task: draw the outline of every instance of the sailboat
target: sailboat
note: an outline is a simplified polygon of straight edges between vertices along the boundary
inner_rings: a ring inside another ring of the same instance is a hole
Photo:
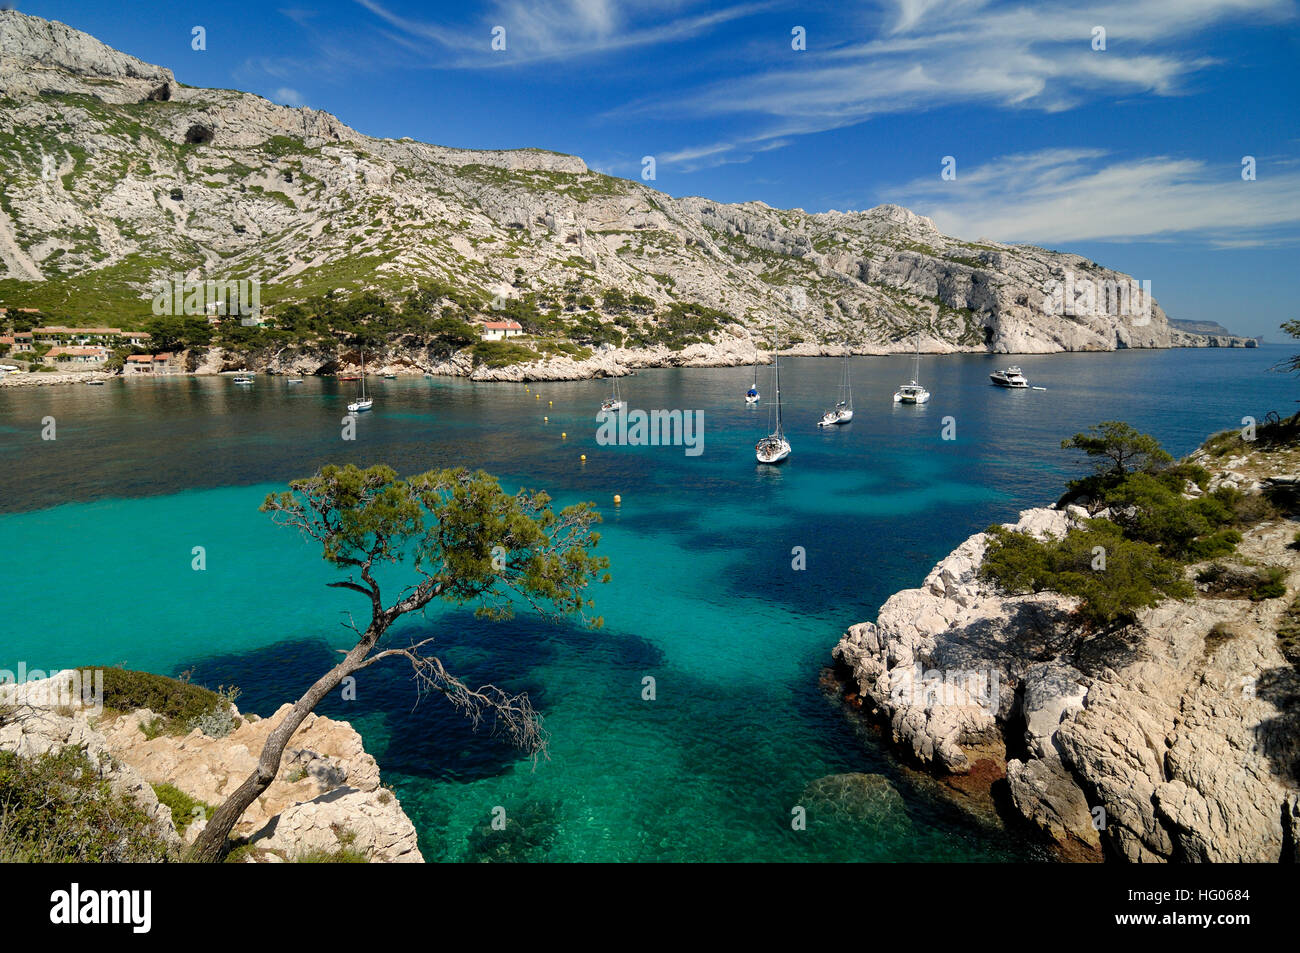
[[[824,414],[818,422],[818,427],[827,427],[850,422],[853,417],[852,397],[850,380],[849,353],[845,351],[842,375],[837,402],[832,409]]]
[[[364,350],[361,351],[360,398],[348,404],[348,412],[355,413],[372,410],[374,399],[366,397],[365,388],[365,372]]]
[[[754,363],[754,379],[751,388],[746,392],[745,399],[747,404],[754,405],[760,400],[760,396],[757,384],[758,368],[758,353],[756,348]]]
[[[602,402],[600,410],[602,414],[607,413],[619,413],[625,411],[627,406],[626,402],[621,399],[617,378],[612,378],[612,391],[611,396],[607,398]]]
[[[777,338],[774,356],[774,378],[776,397],[775,428],[772,433],[760,439],[756,445],[756,459],[762,464],[777,464],[785,460],[791,453],[791,447],[783,432],[781,410],[781,398],[779,374],[779,337]]]
[[[930,398],[930,393],[919,383],[920,341],[920,330],[918,326],[916,345],[914,372],[913,378],[909,383],[901,385],[893,398],[895,403],[921,404],[926,403]]]

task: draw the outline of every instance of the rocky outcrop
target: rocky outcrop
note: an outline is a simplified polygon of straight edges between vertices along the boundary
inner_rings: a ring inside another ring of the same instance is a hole
[[[852,625],[832,652],[841,672],[862,699],[864,711],[888,727],[893,740],[912,757],[944,771],[959,772],[1004,744],[1009,795],[1017,811],[1077,859],[1097,854],[1132,861],[1278,862],[1295,849],[1300,736],[1293,707],[1298,676],[1281,653],[1276,632],[1291,597],[1255,601],[1199,595],[1190,601],[1167,601],[1140,614],[1137,623],[1120,636],[1084,639],[1067,620],[1071,600],[1051,594],[1007,597],[977,578],[987,539],[977,533],[938,564],[919,589],[896,593],[882,607],[876,622]],[[1249,529],[1238,549],[1244,559],[1284,568],[1290,593],[1300,584],[1300,554],[1290,546],[1295,528],[1283,522],[1266,522]],[[1084,512],[1029,509],[1014,526],[1028,532],[1061,534]],[[1254,486],[1247,473],[1236,473],[1238,485]]]
[[[6,709],[6,716],[0,727],[0,750],[31,758],[58,752],[69,746],[83,749],[87,759],[117,794],[136,803],[150,818],[154,832],[160,840],[177,849],[182,846],[169,809],[160,803],[149,781],[115,754],[102,733],[96,730],[85,716],[50,701],[59,697],[50,693],[52,678],[19,685],[0,686],[0,705]]]
[[[0,689],[0,702],[13,709],[0,729],[0,749],[31,757],[69,745],[82,746],[118,791],[135,799],[154,818],[161,837],[181,846],[169,810],[160,805],[151,785],[168,783],[196,800],[215,808],[256,768],[257,759],[269,733],[290,709],[287,704],[268,719],[235,714],[235,729],[223,738],[211,737],[196,729],[187,735],[149,737],[145,729],[155,718],[147,708],[116,717],[98,717],[92,710],[53,706],[49,689],[55,678]],[[360,736],[346,723],[310,714],[289,744],[278,777],[242,817],[233,834],[254,846],[262,858],[291,860],[315,850],[332,852],[344,847],[361,852],[373,862],[422,862],[415,829],[394,793],[382,786],[378,764],[364,749]],[[204,820],[189,824],[184,838],[190,842],[203,828]]]
[[[536,293],[561,302],[576,288],[597,298],[606,287],[644,296],[662,310],[671,303],[697,303],[728,312],[745,338],[768,334],[774,321],[796,354],[848,347],[857,354],[909,351],[919,326],[922,350],[1038,353],[1067,350],[1254,344],[1251,340],[1173,332],[1158,304],[1144,294],[1141,309],[1110,302],[1106,290],[1128,289],[1130,278],[1075,255],[988,240],[966,241],[941,234],[930,220],[893,204],[852,213],[774,209],[760,202],[730,205],[694,197],[676,199],[638,182],[593,173],[580,158],[534,149],[479,151],[365,137],[326,112],[281,106],[250,94],[177,85],[170,75],[59,24],[9,11],[0,15],[0,87],[0,130],[20,145],[6,164],[5,212],[0,213],[0,276],[30,283],[31,295],[14,304],[62,301],[93,286],[96,296],[140,303],[138,312],[95,316],[98,321],[148,320],[149,283],[156,278],[259,279],[281,303],[331,291],[376,290],[397,298],[429,278],[487,299]],[[563,370],[506,368],[504,380],[584,375],[558,355],[546,363]],[[645,359],[671,363],[692,358],[666,350]],[[1048,300],[1057,285],[1070,289],[1055,308]],[[598,309],[590,315],[609,322],[616,316]],[[648,307],[637,321],[656,323]]]

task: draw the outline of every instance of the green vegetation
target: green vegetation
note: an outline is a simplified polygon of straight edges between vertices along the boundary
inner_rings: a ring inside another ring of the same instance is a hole
[[[175,858],[150,824],[150,818],[133,803],[113,791],[109,782],[101,778],[82,748],[67,746],[58,753],[26,758],[0,751],[0,863],[116,863],[159,862]]]
[[[490,368],[499,368],[538,360],[541,356],[527,346],[508,341],[493,341],[481,340],[474,343],[470,348],[475,366],[485,365]]]
[[[231,706],[238,693],[237,689],[224,687],[215,692],[186,681],[148,673],[115,668],[103,669],[104,711],[111,716],[147,708],[157,716],[155,722],[145,728],[146,735],[180,735],[214,723],[223,723],[231,718]],[[96,670],[82,669],[82,678],[94,680]]]
[[[177,832],[182,835],[192,822],[200,818],[206,819],[211,814],[212,806],[191,797],[171,784],[156,784],[152,786],[160,803],[169,808]]]
[[[1068,531],[1064,537],[1043,539],[997,526],[990,528],[991,541],[980,574],[1010,593],[1053,591],[1080,598],[1078,614],[1084,624],[1098,630],[1133,622],[1137,612],[1168,598],[1187,598],[1195,592],[1187,579],[1187,565],[1232,554],[1241,538],[1240,528],[1277,515],[1266,500],[1228,487],[1206,492],[1209,474],[1196,464],[1175,463],[1154,438],[1120,422],[1108,421],[1065,440],[1061,446],[1083,451],[1094,472],[1071,482],[1065,501],[1085,502],[1093,513],[1106,513]],[[1220,594],[1235,593],[1254,599],[1276,598],[1286,593],[1282,572],[1268,569],[1243,573],[1216,565],[1203,570],[1197,580]]]
[[[1280,650],[1284,656],[1293,666],[1300,668],[1300,596],[1297,596],[1287,609],[1279,623],[1277,634]]]

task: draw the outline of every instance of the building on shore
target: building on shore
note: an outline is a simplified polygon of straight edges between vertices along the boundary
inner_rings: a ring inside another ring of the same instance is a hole
[[[125,331],[119,328],[103,327],[79,327],[45,326],[32,329],[31,335],[35,343],[82,346],[93,345],[101,345],[111,347],[125,345],[135,347],[147,346],[151,336],[145,331]]]
[[[524,335],[524,330],[521,324],[512,320],[505,321],[488,321],[483,323],[481,333],[482,340],[499,340]]]
[[[0,346],[8,346],[13,353],[31,352],[34,348],[33,333],[29,332],[16,332],[11,335],[0,335]]]
[[[109,354],[108,348],[103,346],[54,346],[45,355],[46,361],[84,365],[102,365],[107,361]]]
[[[124,360],[123,371],[123,377],[172,375],[183,373],[184,369],[180,355],[168,352],[154,355],[130,355]]]

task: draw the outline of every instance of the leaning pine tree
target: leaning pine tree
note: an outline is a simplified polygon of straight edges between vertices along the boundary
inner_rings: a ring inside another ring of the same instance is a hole
[[[190,861],[219,861],[239,818],[276,778],[287,743],[316,705],[338,687],[343,679],[385,658],[404,658],[412,665],[419,691],[440,693],[476,725],[486,722],[512,743],[534,756],[545,753],[546,740],[539,716],[526,695],[514,695],[490,685],[472,689],[450,673],[430,650],[432,638],[399,647],[380,645],[388,629],[404,615],[420,611],[436,599],[475,605],[480,615],[495,619],[509,617],[516,597],[551,619],[576,613],[594,626],[602,620],[585,618],[584,610],[593,606],[586,593],[593,582],[606,582],[607,559],[590,554],[600,538],[592,529],[601,519],[588,503],[571,506],[556,513],[544,493],[506,494],[491,475],[459,469],[431,471],[403,481],[387,466],[362,468],[326,466],[315,476],[290,483],[291,492],[269,495],[261,507],[280,525],[294,527],[321,544],[323,559],[347,572],[347,578],[328,584],[360,594],[368,602],[370,621],[340,662],[309,688],[267,738],[256,768],[214,813],[188,853]],[[385,602],[375,575],[380,565],[411,561],[416,576],[393,602]]]

